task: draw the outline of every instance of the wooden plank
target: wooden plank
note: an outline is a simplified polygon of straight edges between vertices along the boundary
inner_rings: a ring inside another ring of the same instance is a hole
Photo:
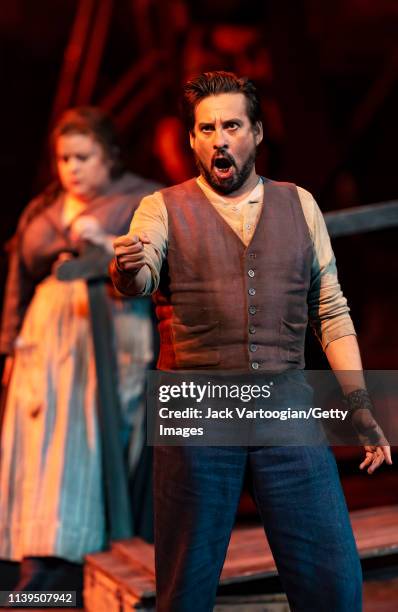
[[[276,575],[277,571],[263,528],[255,527],[235,529],[232,534],[230,543],[221,577],[221,584],[226,584],[237,581],[243,581],[255,578],[262,578]],[[368,509],[352,512],[350,516],[356,541],[360,556],[362,559],[398,552],[398,505]]]
[[[97,571],[94,565],[86,564],[84,572],[84,605],[85,612],[108,612],[111,610],[117,610],[121,612],[134,609],[136,604],[140,604],[141,599],[118,581],[115,574],[109,575],[101,571]]]
[[[257,595],[248,595],[221,597],[217,597],[215,606],[213,612],[289,612],[290,610],[287,599],[285,594],[276,594],[264,595],[261,594]]]
[[[268,577],[277,575],[275,563],[264,532],[263,527],[255,527],[236,529],[232,533],[226,559],[221,576],[220,584],[229,584],[238,581],[245,581],[254,577]]]
[[[379,556],[385,554],[391,554],[398,551],[398,505],[394,505],[357,511],[350,514],[354,533],[361,558],[368,558],[372,556]]]
[[[129,539],[117,541],[112,544],[111,550],[115,552],[116,555],[131,562],[144,569],[150,576],[155,577],[155,569],[154,546],[137,537]]]
[[[120,557],[111,551],[102,553],[95,553],[86,557],[85,574],[85,590],[86,588],[86,576],[90,573],[91,578],[101,574],[109,578],[122,590],[126,591],[139,600],[147,598],[153,597],[155,593],[155,581],[154,576],[148,574],[147,570],[123,557]]]
[[[111,551],[104,553],[96,553],[87,557],[87,568],[85,574],[85,590],[91,607],[89,611],[102,612],[95,605],[102,597],[103,601],[124,599],[120,609],[131,609],[130,602],[147,600],[155,596],[154,547],[138,538],[113,543]],[[232,535],[220,581],[224,585],[274,576],[278,573],[262,526],[253,527],[234,529]],[[350,515],[357,544],[361,558],[366,558],[398,552],[398,505],[355,511]],[[104,607],[104,612],[110,609],[107,603]]]

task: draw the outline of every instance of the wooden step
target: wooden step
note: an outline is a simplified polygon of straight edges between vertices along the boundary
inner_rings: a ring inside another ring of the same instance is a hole
[[[154,600],[155,592],[154,547],[138,538],[114,542],[109,551],[86,556],[84,590],[85,607],[88,612],[112,612],[115,608],[121,611],[134,609],[134,606],[145,605]],[[239,527],[233,530],[220,582],[223,586],[250,580],[275,576],[277,572],[273,558],[262,527]],[[387,555],[398,552],[398,505],[361,510],[352,512],[350,516],[359,553],[362,559]]]

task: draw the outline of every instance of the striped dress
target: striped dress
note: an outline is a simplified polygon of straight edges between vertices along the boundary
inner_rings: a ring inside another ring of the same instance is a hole
[[[96,380],[86,283],[82,281],[61,282],[51,274],[36,284],[15,344],[14,367],[9,387],[1,439],[0,486],[0,559],[19,560],[27,556],[55,556],[81,563],[85,554],[103,549],[105,542],[105,525],[100,442],[96,403]],[[108,302],[114,325],[122,419],[126,438],[137,420],[142,419],[145,371],[152,359],[152,330],[148,300],[122,300],[109,297]],[[125,202],[124,208],[128,207],[127,223],[135,206],[143,194],[141,190],[138,197],[132,199],[130,193],[113,199],[113,212],[118,213],[112,227],[112,207],[100,206],[97,213],[109,233],[123,233],[128,228],[120,228],[120,202]],[[61,207],[56,202],[51,213],[56,219]],[[40,235],[45,236],[45,226]],[[31,231],[37,236],[37,228]]]

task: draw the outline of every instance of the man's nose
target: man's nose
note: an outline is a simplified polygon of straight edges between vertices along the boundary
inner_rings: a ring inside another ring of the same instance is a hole
[[[214,149],[219,149],[228,148],[228,144],[226,135],[223,129],[222,130],[221,128],[214,131],[213,146]]]

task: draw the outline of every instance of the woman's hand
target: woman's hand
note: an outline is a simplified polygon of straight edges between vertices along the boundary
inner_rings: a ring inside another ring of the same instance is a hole
[[[72,242],[78,244],[82,242],[88,242],[102,247],[111,254],[113,255],[113,241],[115,236],[106,233],[101,226],[98,220],[94,216],[88,215],[80,215],[72,224],[70,230],[70,235]]]

